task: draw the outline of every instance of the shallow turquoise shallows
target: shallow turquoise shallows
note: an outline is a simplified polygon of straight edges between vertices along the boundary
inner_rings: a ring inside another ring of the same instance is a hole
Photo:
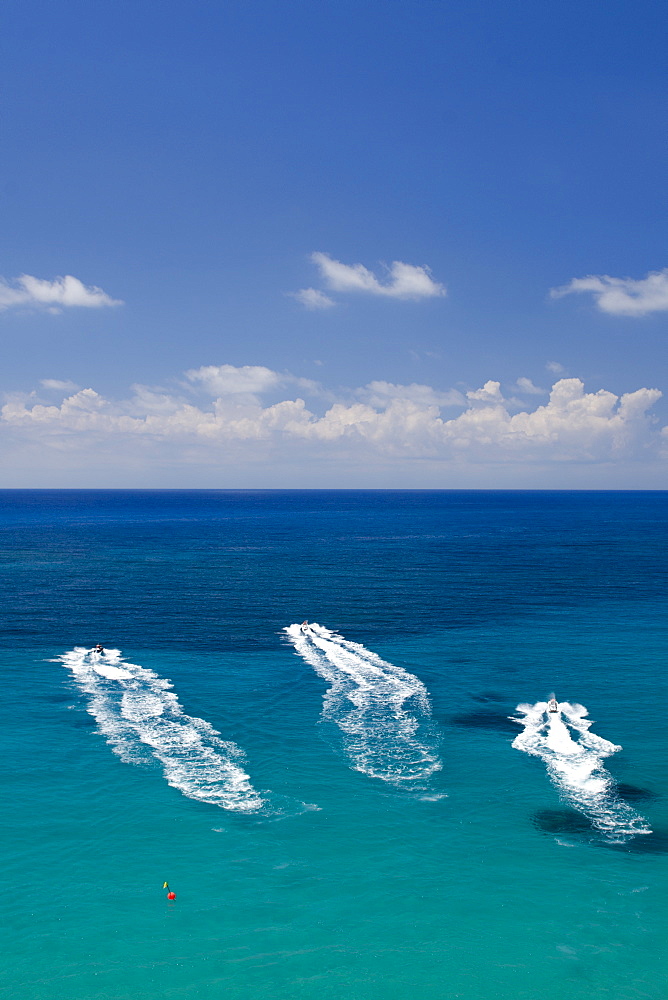
[[[668,785],[665,766],[668,510],[667,493],[176,491],[5,491],[0,494],[0,545],[5,575],[1,641],[4,788],[0,996],[17,1000],[440,1000],[665,1000]],[[554,693],[559,711],[546,711]]]

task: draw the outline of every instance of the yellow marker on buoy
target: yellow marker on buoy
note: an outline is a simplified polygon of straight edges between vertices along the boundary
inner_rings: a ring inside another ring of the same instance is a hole
[[[166,880],[163,885],[163,889],[168,889],[169,887],[168,883]]]

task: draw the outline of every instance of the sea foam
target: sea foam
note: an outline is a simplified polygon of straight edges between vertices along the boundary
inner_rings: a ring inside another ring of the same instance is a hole
[[[541,758],[546,765],[549,776],[565,802],[583,814],[608,843],[623,843],[635,836],[652,832],[645,819],[619,797],[614,779],[601,762],[622,748],[590,732],[591,720],[586,719],[588,712],[584,706],[567,702],[559,703],[559,712],[548,712],[547,702],[542,701],[534,704],[521,704],[517,706],[518,717],[512,720],[525,727],[511,744],[517,749]]]
[[[78,647],[56,658],[70,670],[77,686],[87,699],[87,710],[96,720],[100,732],[122,760],[131,763],[158,761],[168,784],[188,797],[236,812],[255,813],[264,808],[266,801],[252,786],[243,766],[244,754],[236,744],[226,740],[205,720],[185,714],[172,690],[172,683],[151,670],[125,661],[119,650],[111,649],[100,654]]]
[[[437,738],[431,722],[431,711],[427,690],[420,680],[401,668],[385,661],[362,645],[350,641],[333,631],[314,623],[305,631],[296,623],[284,629],[297,653],[330,685],[324,697],[322,718],[336,724],[343,735],[343,748],[353,768],[365,774],[399,786],[419,788],[442,766],[437,750]]]

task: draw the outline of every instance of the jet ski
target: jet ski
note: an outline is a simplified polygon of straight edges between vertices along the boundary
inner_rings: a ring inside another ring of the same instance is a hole
[[[548,713],[559,713],[559,706],[556,699],[553,695],[547,702],[547,709]]]
[[[306,620],[301,624],[300,629],[303,634],[307,635],[311,634],[311,630],[309,624],[307,620]]]
[[[105,652],[104,648],[101,644],[97,643],[90,651],[91,653],[100,655],[104,653]]]

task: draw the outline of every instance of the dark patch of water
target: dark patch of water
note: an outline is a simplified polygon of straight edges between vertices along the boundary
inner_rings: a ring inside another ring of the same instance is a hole
[[[68,718],[68,724],[75,728],[93,728],[97,726],[97,723],[95,719],[85,713],[72,711]]]
[[[504,695],[490,691],[486,691],[471,696],[474,701],[482,703],[497,702],[503,702],[506,700]]]
[[[618,851],[631,854],[644,854],[661,855],[668,854],[668,830],[656,830],[649,834],[636,836],[631,840],[623,844],[605,845]]]
[[[617,785],[618,794],[627,802],[650,801],[657,799],[659,797],[657,793],[652,790],[626,783],[621,783]]]
[[[459,714],[451,718],[451,722],[455,725],[468,728],[483,729],[517,734],[517,725],[512,722],[505,713],[500,712],[476,710],[472,712]]]
[[[579,836],[590,835],[593,831],[591,824],[583,815],[567,808],[540,809],[532,815],[532,821],[537,828],[543,832],[553,835],[570,836]]]

